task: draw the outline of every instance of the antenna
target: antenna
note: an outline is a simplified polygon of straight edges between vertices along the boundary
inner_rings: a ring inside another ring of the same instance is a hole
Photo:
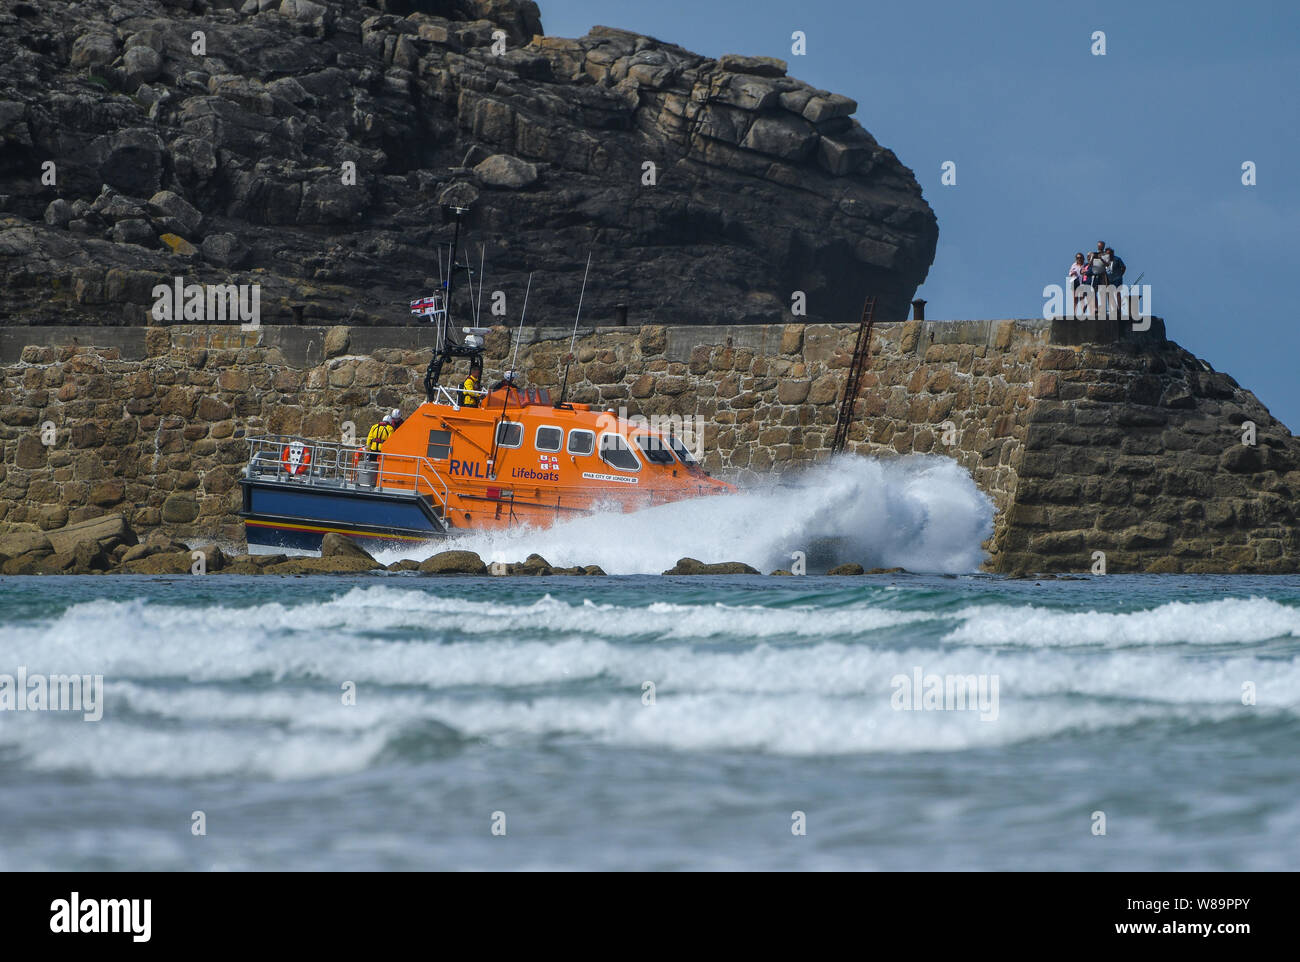
[[[495,463],[500,444],[500,429],[493,433],[492,447],[488,454],[486,462],[490,481],[496,479]],[[519,344],[526,314],[526,308],[529,294],[531,287],[532,273],[530,273],[519,325],[517,331],[513,358],[511,364],[511,370],[517,356]],[[498,425],[509,421],[506,409],[512,385],[507,379],[504,385],[501,411],[498,421]]]
[[[455,217],[455,228],[448,263],[448,271],[446,281],[447,314],[449,322],[451,317],[452,296],[454,284],[455,260],[457,250],[462,219],[469,212],[468,208],[449,205],[443,208]]]
[[[591,253],[590,250],[584,272],[584,277],[580,293],[580,298],[575,318],[575,322],[571,338],[570,350],[569,353],[572,354],[573,349],[576,339],[576,335],[583,299],[585,295],[585,287],[588,277],[591,260]]]
[[[467,251],[465,267],[469,294],[469,313],[475,326],[477,326],[477,309],[475,301],[475,297],[473,277],[473,272],[470,264],[468,252]]]
[[[564,404],[567,396],[567,384],[569,369],[572,359],[578,325],[592,256],[589,250],[577,311],[571,339],[570,349],[566,358],[565,367],[561,391],[560,404]]]
[[[482,353],[482,344],[478,341],[459,342],[452,334],[451,315],[457,253],[461,223],[470,208],[444,204],[441,208],[444,215],[454,217],[455,229],[444,274],[440,244],[437,251],[443,307],[439,316],[439,325],[433,356],[425,372],[424,383],[427,401],[434,402],[437,390],[437,385],[444,364],[453,357],[473,357]],[[476,306],[473,289],[472,271],[469,266],[467,257],[466,267],[470,285],[470,309],[475,310]]]
[[[475,307],[475,326],[479,326],[482,293],[484,277],[485,253],[485,245],[480,244],[481,259],[480,260],[480,278],[478,295]]]
[[[519,325],[517,331],[513,356],[511,361],[510,370],[514,370],[523,328],[528,298],[531,287],[531,282],[533,275],[530,271],[529,278]]]

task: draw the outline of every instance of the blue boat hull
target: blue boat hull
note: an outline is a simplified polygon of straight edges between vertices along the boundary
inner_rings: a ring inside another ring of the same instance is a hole
[[[407,494],[309,486],[289,480],[245,479],[240,480],[243,497],[242,517],[249,546],[319,551],[325,533],[335,532],[354,539],[368,551],[413,545],[443,537],[447,529],[427,500]]]

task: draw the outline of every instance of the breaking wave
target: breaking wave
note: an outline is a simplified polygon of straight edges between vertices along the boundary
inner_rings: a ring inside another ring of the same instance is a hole
[[[519,528],[506,531],[471,533],[456,539],[455,547],[476,551],[487,561],[518,561],[535,552],[556,566],[596,564],[610,574],[659,574],[685,556],[708,562],[741,561],[763,571],[791,567],[793,552],[805,552],[809,574],[849,561],[872,567],[903,567],[914,572],[961,573],[976,571],[983,559],[982,543],[993,533],[993,504],[955,460],[934,456],[910,456],[886,460],[845,455],[808,469],[793,481],[766,483],[732,494],[681,501],[629,513],[603,512],[560,523],[548,529]],[[380,555],[386,564],[403,557],[427,557],[428,547],[416,553],[396,551]]]
[[[1064,610],[1035,604],[975,603],[957,589],[924,586],[836,588],[813,604],[783,579],[788,596],[761,604],[718,603],[679,588],[672,600],[648,600],[631,591],[609,601],[483,595],[474,584],[421,579],[397,585],[367,585],[316,598],[277,594],[248,605],[233,597],[199,602],[82,600],[48,616],[8,625],[0,638],[0,663],[34,672],[91,672],[105,675],[105,720],[94,725],[51,714],[12,713],[0,725],[0,759],[31,770],[115,777],[182,779],[244,774],[277,779],[320,778],[456,753],[476,744],[563,739],[614,748],[752,752],[788,756],[960,751],[1144,725],[1222,725],[1300,717],[1300,608],[1259,597],[1166,603],[1128,612]],[[993,723],[972,712],[906,712],[890,704],[892,678],[921,668],[928,674],[998,676],[1001,706]],[[356,684],[357,704],[345,707],[339,695],[344,681]],[[1258,707],[1242,707],[1243,681],[1258,689]],[[657,686],[653,707],[641,701],[646,680]],[[927,610],[917,610],[908,595],[925,595]]]

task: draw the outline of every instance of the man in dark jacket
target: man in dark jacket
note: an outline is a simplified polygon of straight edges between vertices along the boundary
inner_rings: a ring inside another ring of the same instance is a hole
[[[1118,316],[1125,317],[1125,309],[1128,305],[1123,291],[1118,291],[1124,283],[1124,277],[1126,266],[1123,260],[1115,254],[1112,248],[1106,247],[1104,253],[1109,260],[1108,283],[1117,290],[1116,296]]]
[[[1110,283],[1117,287],[1123,284],[1123,280],[1126,270],[1126,266],[1124,262],[1119,256],[1115,254],[1112,248],[1106,247],[1104,253],[1110,260],[1110,267],[1108,271],[1108,278]]]

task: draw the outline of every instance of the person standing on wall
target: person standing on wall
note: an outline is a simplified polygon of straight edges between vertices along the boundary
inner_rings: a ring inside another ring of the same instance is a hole
[[[1094,288],[1104,286],[1109,282],[1110,260],[1107,255],[1104,241],[1098,241],[1096,250],[1090,256],[1088,262],[1088,270],[1090,282]]]
[[[1102,302],[1104,295],[1098,294],[1109,282],[1109,270],[1110,264],[1105,252],[1105,241],[1098,241],[1096,248],[1088,257],[1088,282],[1092,288],[1093,296],[1094,315],[1098,317],[1102,316]]]
[[[1109,284],[1117,290],[1116,296],[1117,300],[1117,311],[1122,310],[1122,305],[1125,299],[1123,293],[1118,290],[1123,286],[1126,269],[1125,262],[1116,254],[1112,248],[1106,247],[1104,253],[1108,260],[1108,276]]]
[[[1068,276],[1073,297],[1074,313],[1077,317],[1079,299],[1084,296],[1082,289],[1088,283],[1086,262],[1082,252],[1077,252],[1068,272]]]

